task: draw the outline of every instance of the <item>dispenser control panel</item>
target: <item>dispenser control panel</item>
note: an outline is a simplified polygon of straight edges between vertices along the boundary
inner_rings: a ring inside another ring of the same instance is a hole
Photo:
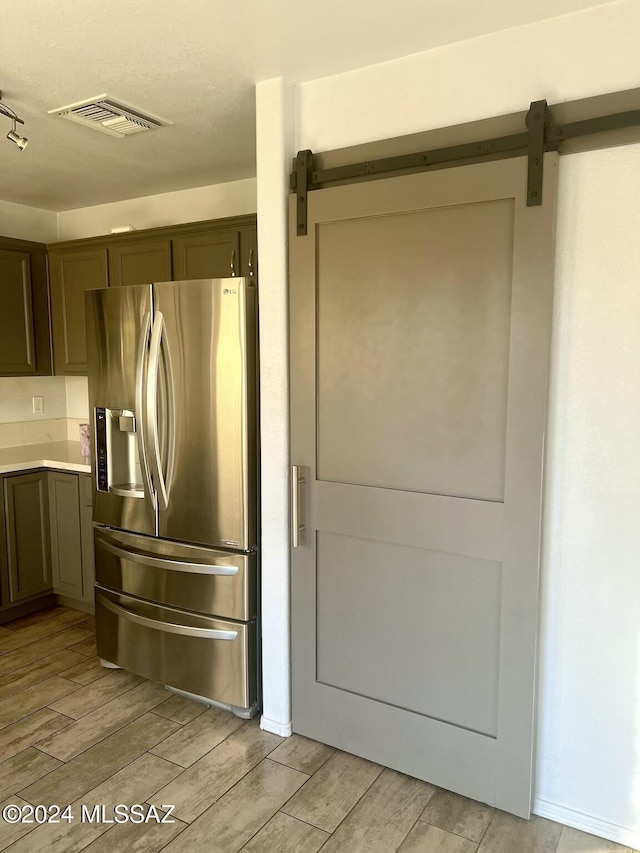
[[[105,408],[96,407],[95,412],[96,460],[97,484],[97,490],[108,492],[108,488],[107,429],[107,417]]]

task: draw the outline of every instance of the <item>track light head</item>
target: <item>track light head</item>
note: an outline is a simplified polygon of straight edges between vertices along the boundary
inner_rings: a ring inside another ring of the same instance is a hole
[[[14,121],[14,126],[12,130],[7,134],[7,139],[12,142],[17,146],[19,150],[23,150],[27,147],[28,143],[28,138],[20,136],[16,131],[16,126]]]
[[[17,123],[24,125],[24,121],[16,114],[14,110],[2,101],[2,91],[0,91],[0,115],[4,115],[12,121],[12,129],[7,135],[7,139],[16,145],[20,151],[24,150],[28,144],[28,138],[20,136],[16,131]]]

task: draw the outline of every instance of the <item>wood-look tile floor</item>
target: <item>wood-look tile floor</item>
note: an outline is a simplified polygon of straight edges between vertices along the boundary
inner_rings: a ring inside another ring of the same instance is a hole
[[[0,818],[0,849],[18,853],[135,852],[211,853],[375,853],[631,853],[627,849],[536,816],[527,822],[367,761],[296,735],[287,740],[260,730],[256,721],[243,722],[232,715],[168,693],[163,687],[123,671],[103,669],[95,657],[94,620],[77,611],[58,606],[0,627],[0,806],[71,805],[72,823],[10,825]],[[167,804],[174,805],[174,823],[82,823],[80,806],[105,806],[105,816],[112,816],[117,803],[153,806],[163,816]]]

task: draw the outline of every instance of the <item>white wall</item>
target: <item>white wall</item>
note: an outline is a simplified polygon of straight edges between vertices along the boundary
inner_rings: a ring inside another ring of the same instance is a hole
[[[551,395],[549,419],[543,581],[539,746],[537,788],[538,810],[625,843],[640,848],[640,369],[640,337],[637,321],[640,313],[640,198],[632,175],[640,175],[640,144],[628,147],[591,152],[561,159]]]
[[[53,441],[79,440],[78,423],[88,421],[88,382],[86,377],[0,377],[0,448]],[[33,396],[43,396],[44,414],[34,414],[32,400]]]
[[[138,230],[181,223],[256,213],[256,178],[242,180],[137,198],[72,210],[61,211],[57,214],[58,240],[67,240],[109,234],[112,227],[132,225]]]
[[[45,376],[41,377],[0,377],[0,423],[21,422],[41,419],[45,417],[49,419],[56,418],[65,418],[67,414],[65,377],[56,377]],[[32,396],[43,396],[44,410],[43,416],[33,414]]]
[[[0,200],[0,235],[15,238],[30,240],[37,242],[49,242],[57,239],[57,214],[52,211],[35,208],[2,200]]]
[[[558,295],[554,348],[543,583],[540,728],[538,752],[536,811],[635,847],[640,847],[640,588],[638,528],[640,489],[636,458],[639,433],[637,391],[640,336],[631,336],[638,313],[638,238],[640,222],[634,177],[640,174],[638,146],[574,156],[561,159],[561,211],[558,235]],[[457,44],[377,66],[299,85],[298,147],[322,151],[524,110],[533,99],[545,98],[552,103],[640,86],[636,39],[640,28],[640,5],[634,0],[620,0],[591,10]],[[258,195],[258,220],[281,210],[283,194],[274,185],[271,196]],[[278,267],[261,255],[261,280],[273,273],[272,286],[287,292]],[[284,473],[264,487],[263,501],[282,492],[287,479]],[[283,638],[278,661],[290,660],[289,643]],[[286,546],[286,523],[277,525],[283,553]],[[290,569],[284,558],[278,570],[282,580]],[[285,428],[285,422],[272,423],[267,428]],[[281,610],[263,612],[265,621]],[[286,388],[287,372],[282,368],[281,381]]]
[[[6,447],[60,440],[66,440],[68,435],[66,386],[64,377],[0,377],[0,447]],[[33,414],[32,396],[43,396],[44,414]]]
[[[88,378],[83,376],[65,376],[66,400],[66,417],[76,419],[88,419],[89,413],[88,388]]]
[[[637,61],[640,5],[636,0],[619,0],[596,8],[454,44],[391,62],[300,84],[300,147],[321,151],[443,127],[523,110],[534,100],[545,98],[551,104],[640,86],[640,66]]]
[[[261,544],[262,604],[263,712],[260,726],[283,736],[291,733],[289,636],[290,627],[289,560],[289,512],[288,363],[287,242],[287,188],[291,159],[295,152],[295,87],[288,81],[272,80],[258,84],[256,93],[258,197],[258,208],[266,212],[258,218],[258,243],[260,247],[260,347],[262,530]]]

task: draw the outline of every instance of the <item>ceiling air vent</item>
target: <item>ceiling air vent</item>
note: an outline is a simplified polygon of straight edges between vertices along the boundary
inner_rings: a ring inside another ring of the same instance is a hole
[[[171,123],[158,117],[144,113],[136,108],[117,102],[105,95],[101,95],[96,97],[48,111],[49,114],[53,114],[118,138],[158,128]]]

